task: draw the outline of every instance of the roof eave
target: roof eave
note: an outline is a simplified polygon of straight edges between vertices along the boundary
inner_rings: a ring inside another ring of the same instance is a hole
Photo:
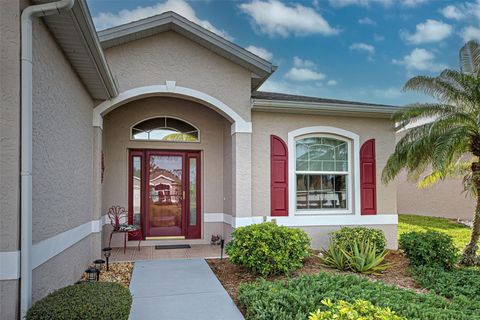
[[[328,103],[320,103],[276,100],[260,99],[252,99],[252,110],[256,111],[273,112],[293,113],[304,114],[319,114],[342,115],[383,118],[390,118],[397,111],[401,109],[401,107],[396,107],[372,105],[342,104]]]

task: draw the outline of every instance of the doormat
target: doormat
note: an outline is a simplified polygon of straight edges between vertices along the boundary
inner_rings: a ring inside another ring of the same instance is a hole
[[[187,249],[192,247],[188,244],[179,244],[177,245],[156,245],[155,248],[156,250],[169,249]]]

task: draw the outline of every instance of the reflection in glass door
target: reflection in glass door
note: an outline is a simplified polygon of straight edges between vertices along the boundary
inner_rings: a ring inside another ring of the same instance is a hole
[[[155,153],[149,152],[147,158],[149,163],[148,172],[148,188],[147,211],[147,233],[149,237],[164,236],[183,236],[183,214],[184,200],[183,177],[183,154]]]

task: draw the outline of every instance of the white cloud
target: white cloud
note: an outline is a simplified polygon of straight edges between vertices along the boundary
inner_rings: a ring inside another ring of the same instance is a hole
[[[359,24],[364,25],[377,26],[377,25],[376,21],[373,20],[367,17],[365,17],[358,20],[358,22]]]
[[[365,52],[370,56],[375,54],[375,47],[371,45],[364,43],[354,43],[348,48],[353,51]]]
[[[334,86],[338,85],[338,81],[334,80],[329,80],[327,83],[328,86]]]
[[[393,99],[400,97],[403,94],[399,88],[395,87],[388,87],[390,88],[380,89],[374,89],[372,93],[373,93],[374,96],[378,98]]]
[[[475,27],[471,26],[466,26],[460,33],[465,43],[471,40],[475,40],[480,41],[480,28]]]
[[[471,19],[471,18],[475,19],[480,20],[480,0],[477,0],[473,2],[465,2],[463,3],[457,2],[457,4],[447,6],[443,8],[441,12],[442,12],[443,16],[449,19],[452,19],[460,21],[466,19]]]
[[[465,15],[463,11],[457,7],[453,5],[449,5],[445,7],[444,7],[441,12],[445,18],[457,20],[461,20],[465,18]]]
[[[400,36],[407,42],[411,44],[416,44],[437,42],[442,40],[446,38],[451,35],[453,31],[453,27],[450,25],[440,21],[428,19],[424,22],[416,25],[416,33],[412,34],[404,30],[400,30]]]
[[[380,42],[385,40],[385,37],[381,35],[375,34],[374,35],[374,39],[376,42]]]
[[[261,32],[271,36],[278,36],[287,37],[291,35],[302,36],[311,34],[334,35],[339,33],[339,30],[331,27],[327,21],[313,8],[304,6],[300,4],[296,4],[289,6],[277,0],[252,0],[251,2],[240,4],[240,9],[251,17],[253,26]]]
[[[304,60],[296,56],[293,59],[293,61],[294,67],[303,68],[315,68],[316,66],[317,65],[313,62],[309,60]]]
[[[402,60],[395,60],[397,59],[392,60],[393,64],[402,65],[408,70],[427,71],[433,72],[440,71],[446,68],[446,65],[435,62],[435,55],[431,52],[425,49],[416,48],[409,54],[404,56]]]
[[[384,6],[387,7],[391,6],[394,2],[394,0],[329,0],[330,5],[334,7],[358,6],[368,7],[368,6],[376,4],[379,4]]]
[[[402,3],[403,6],[408,7],[415,7],[419,5],[424,4],[430,0],[403,0]]]
[[[293,67],[285,74],[285,78],[289,79],[289,80],[306,82],[309,81],[318,81],[326,79],[326,75],[316,70],[316,64],[311,61],[302,59],[298,57],[293,57]]]
[[[273,58],[273,54],[269,51],[267,49],[251,45],[245,48],[245,49],[262,58],[268,61],[271,61]]]
[[[368,7],[372,5],[381,5],[385,7],[389,7],[395,4],[399,4],[403,6],[412,8],[425,3],[430,0],[329,0],[330,5],[334,7],[358,6]]]
[[[149,6],[142,7],[140,6],[130,10],[124,9],[116,13],[106,12],[102,12],[95,16],[93,20],[97,30],[101,30],[123,24],[142,19],[169,11],[173,11],[193,22],[198,24],[204,28],[221,36],[232,41],[232,37],[228,35],[228,33],[215,27],[208,21],[199,19],[194,10],[185,0],[167,0],[164,2]]]

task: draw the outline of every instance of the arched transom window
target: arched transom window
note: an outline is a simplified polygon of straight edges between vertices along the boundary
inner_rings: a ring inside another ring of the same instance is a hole
[[[350,173],[349,157],[350,141],[335,136],[325,135],[307,135],[295,138],[295,156],[296,194],[296,207],[297,211],[340,211],[348,209],[349,198],[349,179]]]
[[[181,142],[199,142],[199,130],[189,123],[183,120],[171,117],[156,117],[138,123],[133,126],[131,130],[131,136],[132,140],[149,140],[158,141]]]

